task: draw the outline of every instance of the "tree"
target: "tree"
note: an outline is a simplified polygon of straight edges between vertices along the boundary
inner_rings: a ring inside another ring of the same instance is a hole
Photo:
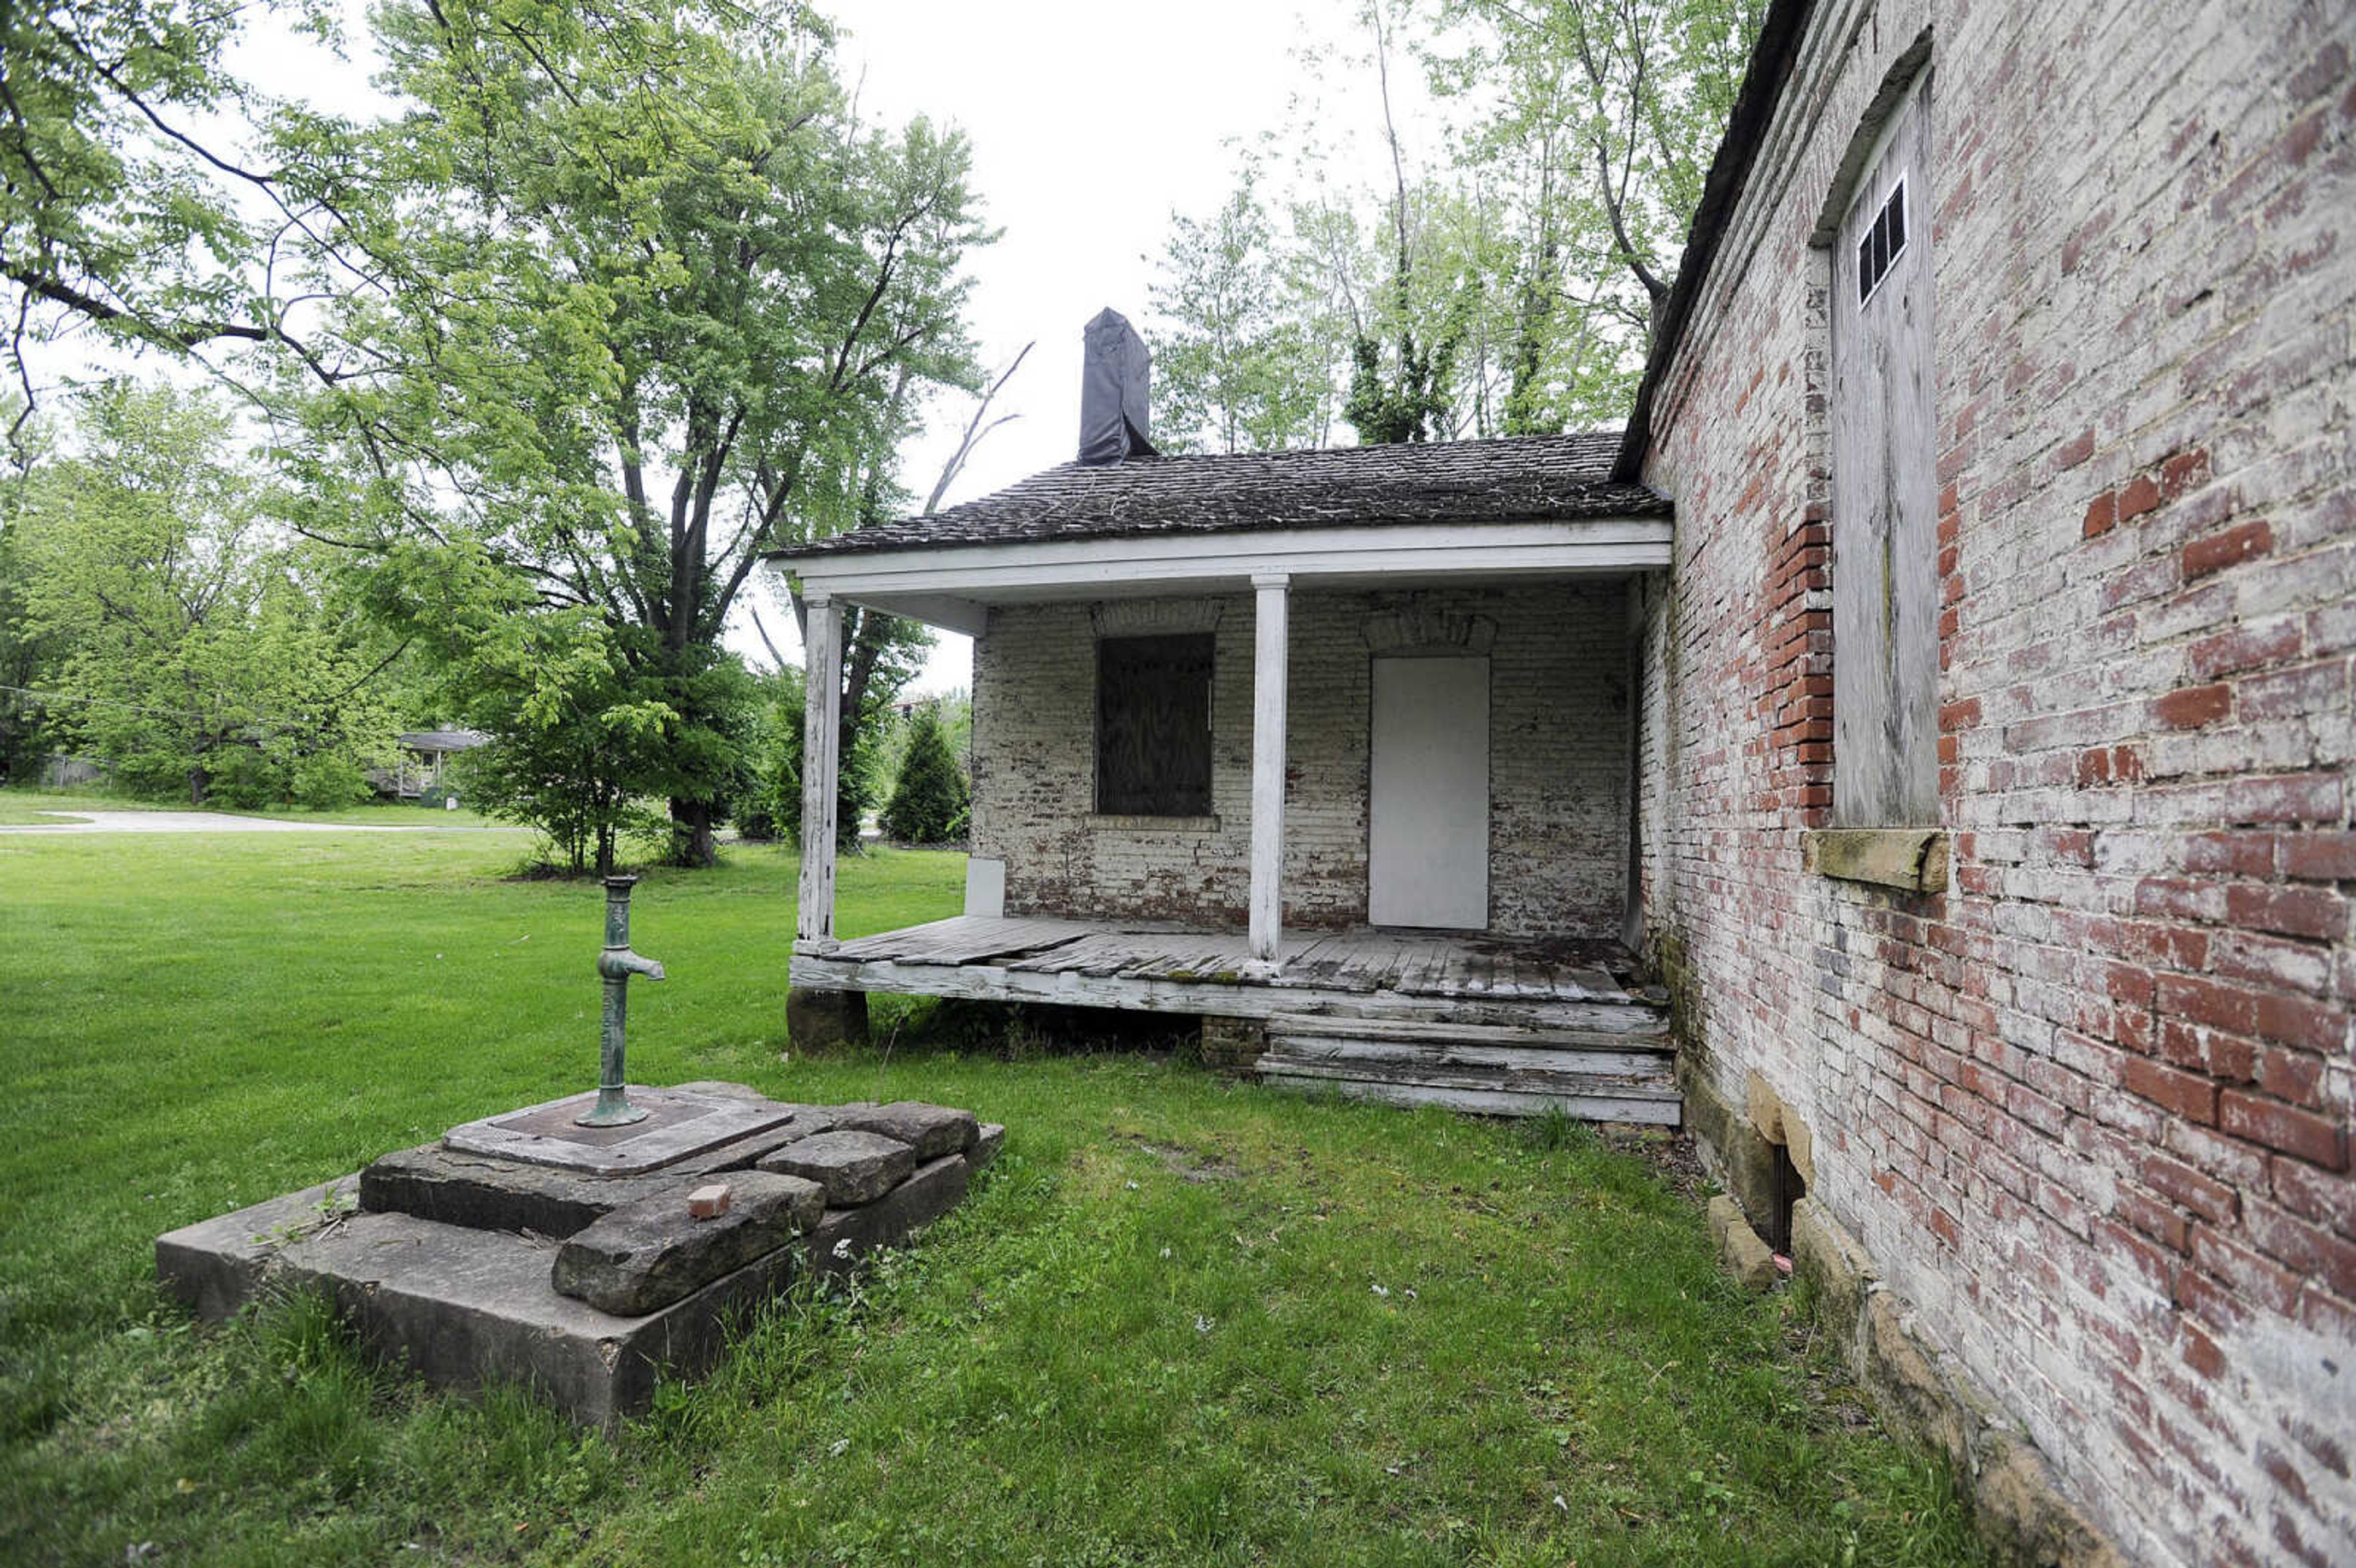
[[[1366,0],[1355,16],[1368,45],[1362,55],[1312,48],[1312,68],[1344,65],[1376,94],[1389,177],[1380,194],[1349,186],[1346,155],[1318,132],[1340,119],[1312,94],[1276,141],[1297,151],[1264,205],[1257,174],[1213,224],[1174,219],[1156,304],[1193,293],[1275,304],[1274,322],[1254,318],[1254,336],[1290,330],[1343,348],[1322,364],[1289,363],[1290,397],[1333,399],[1364,442],[1453,438],[1605,427],[1624,419],[1716,145],[1764,7],[1749,0]],[[1217,414],[1242,402],[1194,391],[1202,378],[1170,333],[1156,338],[1161,385],[1177,384],[1182,426],[1222,427]],[[1396,65],[1417,59],[1435,96],[1433,118],[1419,123]],[[1419,173],[1408,155],[1413,134],[1442,151]],[[1163,311],[1201,337],[1213,311]],[[1253,221],[1268,207],[1288,221]]]
[[[1294,296],[1268,214],[1257,193],[1257,172],[1248,166],[1236,191],[1207,222],[1176,216],[1151,296],[1159,328],[1151,337],[1156,387],[1155,441],[1164,451],[1266,451],[1323,444],[1334,412],[1332,368],[1333,334],[1311,303]]]
[[[948,842],[964,836],[969,806],[969,786],[963,769],[950,749],[937,713],[930,703],[919,706],[911,718],[906,747],[899,767],[896,783],[881,821],[887,835],[904,842],[928,844]]]
[[[338,255],[333,199],[342,144],[334,123],[273,100],[233,78],[223,62],[244,24],[263,12],[327,38],[335,9],[322,0],[280,0],[257,5],[179,4],[172,0],[70,0],[70,4],[0,5],[0,272],[10,287],[7,358],[29,393],[26,345],[57,324],[92,328],[115,343],[182,353],[207,344],[282,344],[293,294],[272,275],[271,258],[284,240],[304,238],[321,260]],[[241,118],[262,129],[251,149],[213,133]]]
[[[316,528],[374,549],[459,549],[512,581],[523,613],[594,618],[617,685],[595,688],[634,714],[610,739],[617,778],[667,800],[678,860],[707,864],[739,773],[729,741],[741,679],[718,638],[764,549],[845,528],[876,502],[875,472],[913,423],[915,392],[973,377],[960,320],[963,253],[987,237],[973,215],[964,143],[919,123],[890,134],[862,125],[830,71],[824,26],[798,8],[626,1],[586,11],[548,0],[498,0],[477,8],[398,3],[379,13],[390,83],[415,107],[364,140],[378,173],[364,238],[384,287],[346,295],[315,351],[334,386],[284,411],[298,422],[286,449],[321,498]]]
[[[401,656],[365,618],[336,572],[340,563],[301,545],[271,519],[264,486],[238,453],[230,418],[217,397],[115,382],[95,390],[80,403],[75,455],[47,464],[29,475],[7,539],[19,566],[26,635],[49,641],[59,699],[54,723],[76,744],[108,762],[133,789],[183,792],[197,805],[217,789],[235,805],[262,805],[302,795],[325,805],[359,794],[363,770],[389,752],[394,720],[387,672]]]

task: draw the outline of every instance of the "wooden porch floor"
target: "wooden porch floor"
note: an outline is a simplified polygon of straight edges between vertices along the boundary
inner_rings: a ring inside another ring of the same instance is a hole
[[[1305,932],[1284,939],[1279,968],[1270,976],[1250,972],[1246,934],[1068,920],[960,916],[846,942],[826,956],[796,955],[792,967],[794,983],[925,994],[990,996],[1257,1016],[1280,1011],[1316,1011],[1340,1000],[1454,1003],[1644,1005],[1646,999],[1632,988],[1632,956],[1617,943],[1388,931]],[[1192,996],[1192,1008],[1166,997],[1180,990]]]
[[[958,917],[846,942],[827,955],[796,954],[790,970],[795,986],[1143,1010],[1259,1021],[1266,1046],[1255,1067],[1262,1083],[1409,1105],[1440,1104],[1485,1115],[1528,1115],[1552,1109],[1591,1120],[1677,1125],[1681,1114],[1665,1006],[1634,987],[1632,956],[1616,943],[1376,931],[1304,933],[1287,940],[1274,973],[1251,970],[1245,934],[1063,920]]]

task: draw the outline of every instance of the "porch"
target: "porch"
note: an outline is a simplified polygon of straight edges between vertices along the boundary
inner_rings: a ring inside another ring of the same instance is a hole
[[[1531,1115],[1552,1109],[1590,1120],[1677,1125],[1679,1110],[1664,1002],[1635,986],[1633,958],[1617,942],[1359,929],[1286,933],[1275,963],[1254,963],[1248,934],[1148,923],[965,915],[842,943],[825,955],[798,951],[790,965],[794,987],[1155,1011],[1237,1021],[1265,1040],[1255,1071],[1263,1083],[1404,1104],[1435,1104],[1492,1115]]]

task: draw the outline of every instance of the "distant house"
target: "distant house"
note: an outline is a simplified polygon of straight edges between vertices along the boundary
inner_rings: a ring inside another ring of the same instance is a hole
[[[453,758],[487,743],[491,736],[467,728],[405,732],[397,737],[400,756],[391,769],[371,770],[369,780],[380,793],[402,799],[416,799],[444,781],[445,773]]]

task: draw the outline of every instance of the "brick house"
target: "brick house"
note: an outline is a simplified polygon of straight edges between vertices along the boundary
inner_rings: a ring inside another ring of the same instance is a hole
[[[2356,16],[2346,5],[1780,0],[1772,4],[1626,432],[1604,472],[1588,442],[1466,443],[1345,473],[1344,453],[1156,462],[1131,450],[1098,473],[1194,473],[1196,499],[1044,476],[997,499],[1075,540],[1135,505],[1144,538],[1227,574],[1163,596],[1110,571],[1029,595],[971,568],[1005,546],[902,534],[799,555],[816,669],[826,667],[829,592],[977,632],[975,917],[1033,924],[978,955],[949,934],[833,944],[827,859],[807,866],[795,983],[1081,1000],[1237,1015],[1269,1031],[1271,1061],[1420,1060],[1426,1083],[1514,1078],[1508,1027],[1564,1046],[1666,990],[1684,1118],[1755,1228],[1789,1245],[1887,1413],[1951,1455],[1991,1531],[2028,1561],[2356,1562],[2356,1185],[2349,1171],[2355,1081],[2356,491],[2351,491]],[[1373,896],[1378,656],[1470,657],[1477,635],[1490,661],[1486,920],[1451,938],[1390,931]],[[1129,635],[1209,638],[1209,747],[1198,820],[1127,827],[1090,792],[1105,743],[1100,647]],[[1426,555],[1289,575],[1250,518],[1194,521],[1287,462],[1291,479],[1359,496],[1329,519],[1312,490],[1274,528],[1377,528]],[[1485,581],[1459,558],[1485,531],[1543,519],[1553,549],[1623,528],[1626,554]],[[860,577],[895,549],[930,558],[931,580]],[[1382,521],[1355,507],[1387,486],[1430,505]],[[1519,491],[1491,509],[1477,472],[1434,482],[1462,456]],[[1534,514],[1535,495],[1596,509]]]
[[[910,615],[976,635],[971,847],[965,914],[908,931],[834,942],[829,832],[809,828],[793,986],[845,997],[876,990],[1151,1009],[1237,1022],[1212,1034],[1269,1077],[1307,1079],[1388,1101],[1676,1122],[1665,1009],[1633,985],[1635,583],[1669,563],[1669,504],[1645,485],[1612,479],[1617,436],[1572,436],[1228,456],[1158,456],[1144,441],[1145,353],[1126,322],[1108,311],[1089,326],[1081,460],[935,516],[863,528],[786,553],[801,583],[812,671],[834,665],[838,600]],[[805,823],[833,811],[834,682],[813,677]]]

